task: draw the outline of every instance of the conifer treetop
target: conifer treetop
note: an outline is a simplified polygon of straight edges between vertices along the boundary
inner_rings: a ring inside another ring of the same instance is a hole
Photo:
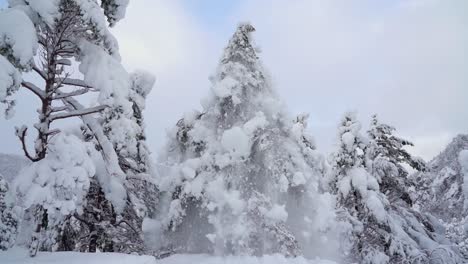
[[[247,23],[240,24],[235,32],[231,38],[224,52],[223,57],[221,61],[223,64],[229,62],[254,63],[258,58],[255,51],[254,47],[252,45],[251,33],[255,31],[255,28],[251,24]]]

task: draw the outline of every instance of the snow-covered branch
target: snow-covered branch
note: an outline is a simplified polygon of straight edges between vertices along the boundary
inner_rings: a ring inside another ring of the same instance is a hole
[[[108,107],[104,105],[100,105],[102,106],[91,107],[93,108],[87,108],[79,110],[71,111],[66,113],[62,113],[53,115],[50,116],[50,120],[53,121],[60,119],[63,119],[73,117],[78,117],[95,113],[102,111],[106,108]]]
[[[42,90],[38,87],[32,83],[23,81],[21,84],[22,84],[22,86],[26,88],[35,94],[42,100],[44,99],[46,95],[45,94],[43,90]]]
[[[65,79],[61,80],[61,84],[66,85],[76,86],[81,87],[87,88],[91,88],[93,87],[87,84],[82,80],[69,78],[63,78]]]
[[[37,67],[35,64],[32,68],[36,73],[38,73],[45,81],[47,78],[47,76],[45,72]]]
[[[76,90],[72,92],[66,93],[62,93],[58,95],[54,96],[52,100],[56,100],[65,98],[70,97],[81,95],[82,95],[90,91],[90,89],[88,88],[84,88],[82,89]]]

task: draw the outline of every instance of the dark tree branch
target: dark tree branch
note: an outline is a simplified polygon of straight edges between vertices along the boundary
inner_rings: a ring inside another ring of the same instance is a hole
[[[24,81],[20,84],[22,84],[22,86],[26,88],[32,92],[36,95],[42,100],[46,99],[45,98],[45,94],[44,91],[40,89],[40,88],[33,84],[29,82],[24,82]]]
[[[26,143],[27,127],[23,127],[19,129],[17,128],[16,134],[20,140],[22,144],[22,148],[24,153],[27,158],[33,162],[35,162],[39,160],[37,157],[32,157],[27,149]]]
[[[37,73],[45,80],[47,79],[46,73],[38,68],[38,67],[34,65],[33,68],[33,70]]]

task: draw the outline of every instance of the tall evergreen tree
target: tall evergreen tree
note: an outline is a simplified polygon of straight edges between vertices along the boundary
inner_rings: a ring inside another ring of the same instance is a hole
[[[253,44],[251,34],[255,28],[249,24],[242,24],[237,29],[225,49],[216,73],[211,78],[213,95],[206,101],[203,112],[188,114],[178,122],[171,134],[166,154],[161,160],[168,168],[168,172],[162,175],[159,186],[162,193],[159,226],[166,239],[157,246],[183,252],[214,252],[218,254],[261,254],[278,252],[290,256],[301,255],[301,247],[308,249],[307,241],[313,240],[324,226],[305,227],[315,219],[320,195],[314,188],[318,188],[321,163],[310,137],[305,134],[305,118],[299,118],[293,122],[287,116],[281,103],[273,91]],[[195,230],[187,237],[187,230]]]

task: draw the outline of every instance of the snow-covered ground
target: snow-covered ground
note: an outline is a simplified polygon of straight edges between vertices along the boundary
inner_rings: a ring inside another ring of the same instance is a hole
[[[30,258],[26,250],[19,248],[14,248],[4,252],[0,251],[0,263],[5,264],[96,264],[239,264],[329,264],[336,264],[336,262],[321,260],[307,260],[303,258],[286,258],[280,255],[268,255],[261,257],[239,256],[219,257],[204,255],[176,255],[163,259],[158,260],[151,256],[142,256],[114,253],[88,253],[66,252],[57,252],[53,253],[47,252],[40,252],[35,258]]]

